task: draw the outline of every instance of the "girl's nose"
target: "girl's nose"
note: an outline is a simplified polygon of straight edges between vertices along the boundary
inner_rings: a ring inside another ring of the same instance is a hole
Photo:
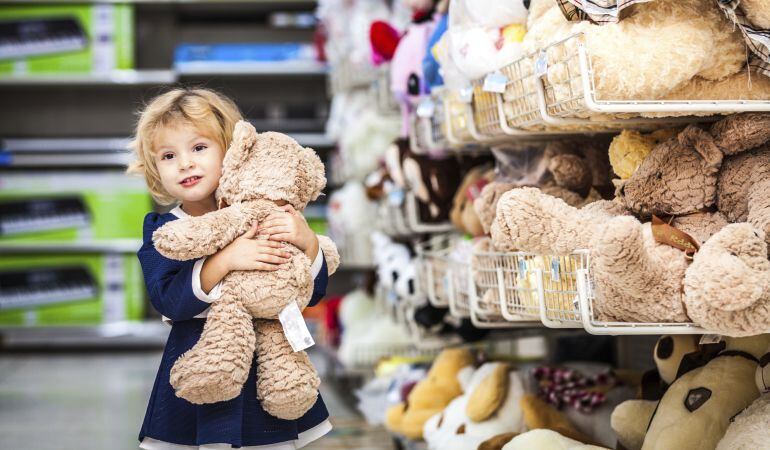
[[[186,157],[181,157],[178,159],[179,163],[179,169],[182,170],[186,170],[191,168],[194,167],[194,162],[192,158]]]

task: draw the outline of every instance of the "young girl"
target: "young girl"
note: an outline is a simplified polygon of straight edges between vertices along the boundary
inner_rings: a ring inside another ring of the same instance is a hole
[[[143,174],[152,195],[161,204],[178,204],[168,214],[149,213],[144,220],[144,243],[138,253],[151,303],[172,327],[162,358],[139,437],[141,449],[152,450],[192,449],[205,450],[240,448],[266,450],[292,450],[300,448],[331,431],[328,413],[320,395],[315,405],[300,419],[292,421],[278,419],[264,412],[257,399],[255,373],[256,358],[240,395],[232,400],[213,404],[195,405],[177,397],[169,381],[170,370],[177,359],[199,340],[210,305],[219,295],[219,282],[232,270],[276,270],[289,259],[281,242],[288,242],[305,252],[313,263],[314,291],[309,306],[313,306],[324,296],[328,279],[326,263],[315,236],[301,215],[289,206],[284,207],[284,213],[274,215],[262,224],[254,224],[250,230],[214,255],[195,261],[174,261],[161,256],[153,246],[152,233],[168,221],[188,216],[199,216],[216,209],[215,194],[221,175],[223,157],[229,146],[234,128],[241,115],[234,103],[218,93],[204,89],[175,89],[154,99],[141,114],[133,143],[137,159],[129,168],[129,172]],[[269,240],[254,240],[256,234],[269,236]]]

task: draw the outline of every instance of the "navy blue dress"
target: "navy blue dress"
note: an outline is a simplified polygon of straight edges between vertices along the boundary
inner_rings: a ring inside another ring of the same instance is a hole
[[[316,404],[299,420],[284,420],[273,417],[263,410],[256,396],[256,357],[240,396],[231,400],[212,404],[196,405],[177,397],[169,381],[171,367],[181,355],[193,347],[201,335],[206,319],[194,317],[208,308],[210,304],[200,300],[194,295],[192,287],[192,274],[195,261],[177,261],[166,258],[159,254],[152,243],[152,234],[159,226],[178,218],[170,213],[164,214],[150,213],[144,219],[143,244],[138,253],[151,303],[163,315],[173,322],[153,388],[139,437],[140,442],[146,437],[181,445],[201,445],[217,443],[228,443],[234,447],[265,445],[297,440],[298,434],[323,423],[330,416],[319,394]],[[325,294],[328,278],[326,262],[323,257],[322,269],[314,281],[314,290],[309,306],[316,305]]]

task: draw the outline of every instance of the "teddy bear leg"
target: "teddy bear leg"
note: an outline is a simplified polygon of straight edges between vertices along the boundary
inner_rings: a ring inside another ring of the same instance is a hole
[[[206,404],[229,400],[238,396],[248,376],[253,358],[255,343],[254,330],[251,317],[243,308],[237,298],[223,293],[222,297],[212,304],[201,336],[193,348],[185,353],[175,362],[170,374],[170,383],[175,388],[177,396],[195,404]]]
[[[684,253],[675,248],[656,243],[648,225],[643,225],[632,217],[623,216],[610,220],[600,233],[593,248],[592,257],[593,273],[596,286],[597,297],[601,302],[599,309],[602,313],[619,320],[633,322],[684,322],[688,320],[682,303],[681,284],[686,266],[686,261]]]
[[[502,249],[514,248],[519,250],[545,254],[567,254],[586,244],[589,239],[591,227],[586,225],[579,210],[569,205],[560,199],[550,196],[535,188],[519,188],[506,192],[499,201],[495,220],[492,227],[492,239],[495,246]]]
[[[767,246],[764,235],[748,223],[739,223],[726,226],[707,241],[696,254],[692,263],[686,273],[684,285],[684,299],[688,313],[694,321],[704,327],[719,333],[732,336],[744,336],[767,332],[770,328],[770,263],[767,259]]]
[[[288,420],[295,420],[303,416],[315,403],[317,399],[320,380],[305,351],[294,352],[285,336],[280,322],[276,320],[256,320],[254,324],[256,332],[257,382],[257,396],[266,412],[278,418]]]

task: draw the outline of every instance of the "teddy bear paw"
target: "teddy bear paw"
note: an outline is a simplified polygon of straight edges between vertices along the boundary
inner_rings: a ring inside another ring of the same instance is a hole
[[[191,351],[179,358],[171,369],[170,382],[176,391],[176,395],[194,404],[209,404],[229,400],[238,396],[248,375],[248,370],[241,367],[234,361],[228,361],[217,358],[217,362],[212,361],[213,358]]]

